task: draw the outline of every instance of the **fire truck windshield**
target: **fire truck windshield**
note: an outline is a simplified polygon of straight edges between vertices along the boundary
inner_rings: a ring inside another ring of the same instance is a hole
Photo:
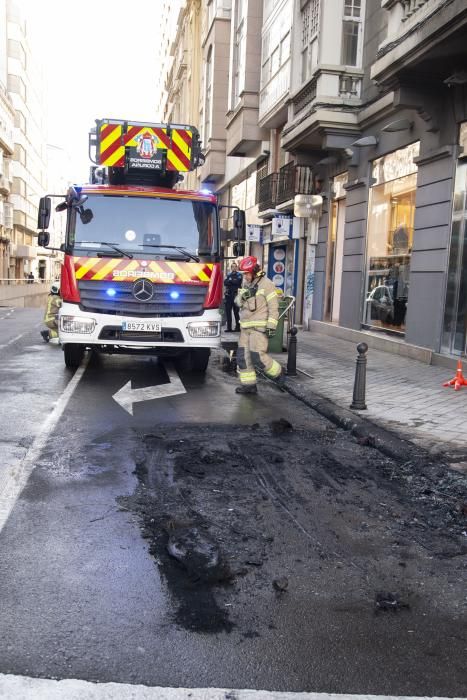
[[[93,216],[89,223],[82,223],[79,214],[73,213],[68,235],[68,245],[72,248],[100,249],[109,254],[109,244],[117,246],[121,251],[161,256],[178,254],[210,256],[218,253],[218,244],[217,215],[215,207],[212,203],[181,199],[168,199],[148,197],[104,195],[89,195],[86,207],[92,210]],[[182,251],[177,254],[176,248]]]

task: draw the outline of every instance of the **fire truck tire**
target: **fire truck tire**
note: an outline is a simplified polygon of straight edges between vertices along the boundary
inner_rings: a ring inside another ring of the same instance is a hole
[[[63,346],[64,354],[64,359],[66,367],[72,369],[76,369],[80,365],[82,360],[84,356],[85,348],[78,344],[72,344],[68,343]]]
[[[191,349],[191,359],[192,371],[199,373],[205,373],[207,369],[211,352],[209,348]]]
[[[192,349],[183,353],[183,354],[178,357],[176,363],[179,371],[186,372],[205,373],[209,362],[210,352],[210,348],[202,348],[198,349]]]

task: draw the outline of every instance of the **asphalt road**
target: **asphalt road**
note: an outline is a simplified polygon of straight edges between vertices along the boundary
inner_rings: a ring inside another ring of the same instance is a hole
[[[109,357],[91,359],[66,403],[62,397],[74,375],[64,368],[61,349],[44,344],[38,334],[41,311],[0,309],[1,443],[4,485],[9,473],[27,463],[31,474],[0,534],[0,673],[178,687],[221,687],[320,692],[463,696],[467,688],[467,638],[466,557],[455,536],[443,531],[444,509],[420,528],[424,505],[409,478],[401,483],[397,466],[366,445],[361,445],[309,409],[266,383],[254,399],[234,395],[235,379],[223,373],[216,357],[205,380],[181,375],[185,394],[135,403],[133,417],[112,397],[131,380],[133,388],[168,385],[170,367],[149,358]],[[220,551],[230,573],[206,581],[167,555],[167,544]],[[397,611],[375,608],[375,595],[397,594]],[[46,421],[55,411],[64,409],[56,425]]]

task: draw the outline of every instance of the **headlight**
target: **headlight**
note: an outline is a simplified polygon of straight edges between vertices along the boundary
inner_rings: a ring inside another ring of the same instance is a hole
[[[60,319],[60,327],[63,332],[82,334],[91,334],[94,330],[96,323],[94,319],[64,315]]]
[[[207,338],[216,337],[220,335],[220,323],[216,321],[204,321],[206,322],[189,323],[187,327],[189,334],[192,338]]]

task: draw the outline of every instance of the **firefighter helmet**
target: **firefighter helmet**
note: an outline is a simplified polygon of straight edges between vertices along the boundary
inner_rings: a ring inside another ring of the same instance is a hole
[[[60,290],[60,286],[58,282],[54,282],[51,286],[51,293],[54,294],[59,294]]]
[[[257,263],[257,258],[253,256],[248,256],[244,258],[244,259],[240,261],[239,267],[239,271],[245,273],[255,273],[259,270],[259,266]]]

